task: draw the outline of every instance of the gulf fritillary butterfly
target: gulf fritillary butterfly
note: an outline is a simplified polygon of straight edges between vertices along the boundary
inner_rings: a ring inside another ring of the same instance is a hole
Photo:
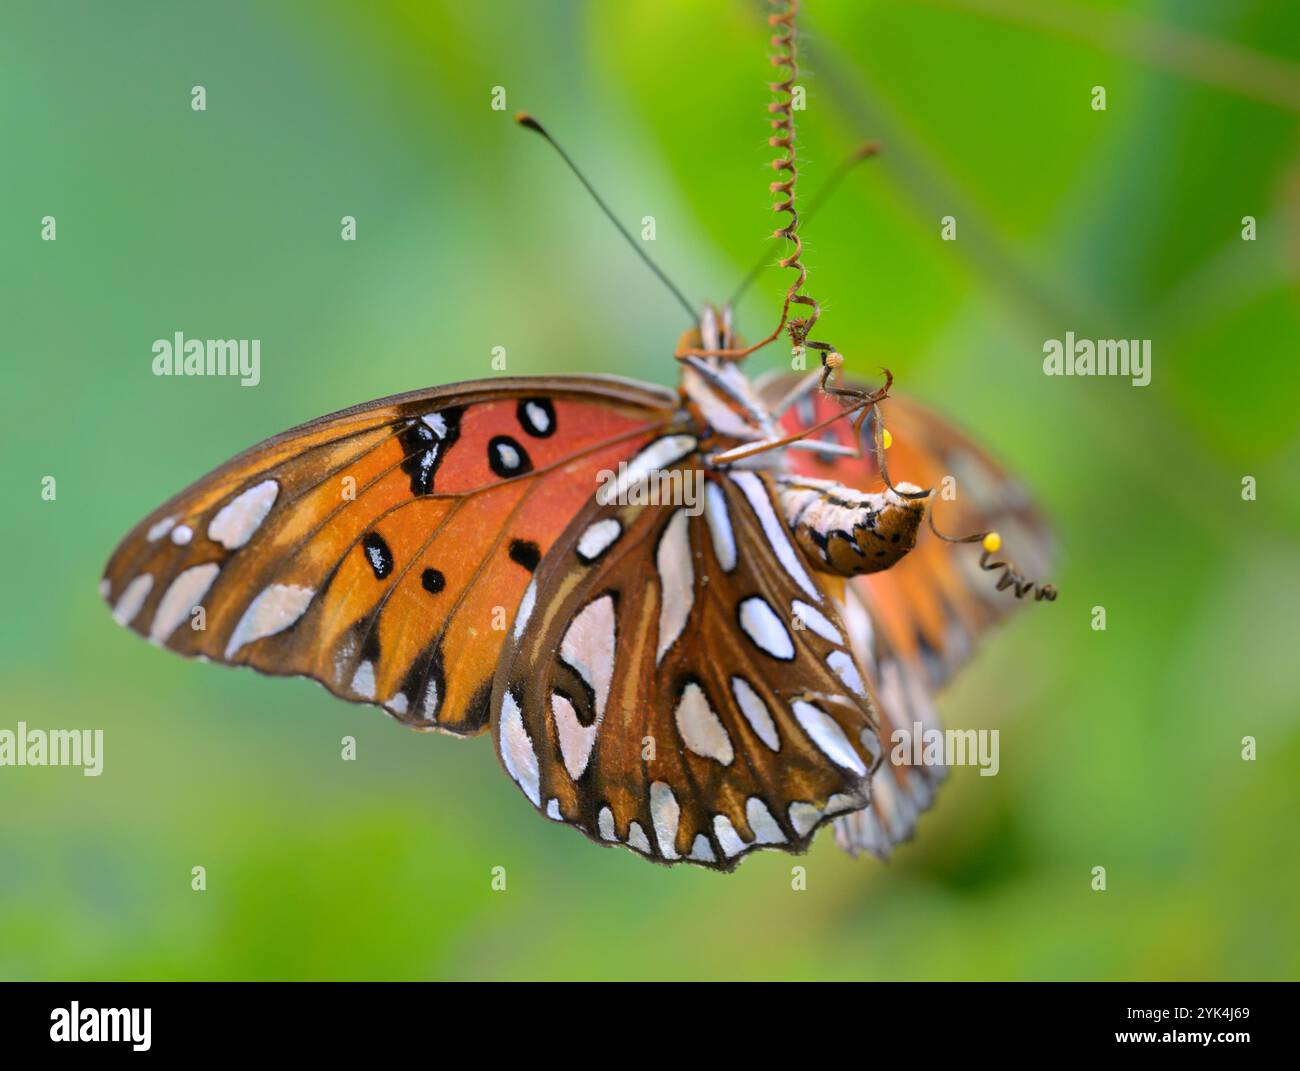
[[[844,848],[884,855],[911,834],[944,769],[882,762],[882,731],[938,725],[931,696],[969,652],[974,639],[1013,604],[920,526],[925,503],[890,484],[878,458],[855,439],[877,433],[879,409],[851,424],[819,373],[752,384],[723,353],[735,346],[729,314],[708,308],[679,346],[682,374],[678,392],[603,375],[505,378],[428,389],[364,404],[292,429],[239,455],[150,514],[122,541],[107,566],[101,589],[118,623],[179,654],[316,680],[342,699],[376,705],[410,727],[472,737],[490,728],[500,763],[538,811],[605,844],[619,843],[659,863],[689,862],[724,871],[760,847],[803,852],[820,826],[831,821]],[[1042,565],[1047,533],[1022,492],[971,440],[919,405],[892,401],[893,467],[929,487],[955,474],[963,493],[952,505],[958,522],[1011,534]],[[649,504],[638,491],[661,474],[700,474],[701,506]],[[732,460],[754,444],[781,445]],[[205,628],[189,627],[202,606]]]

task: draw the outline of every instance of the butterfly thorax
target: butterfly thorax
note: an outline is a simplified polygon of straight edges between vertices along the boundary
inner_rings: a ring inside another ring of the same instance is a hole
[[[767,470],[789,529],[815,569],[842,577],[880,571],[894,565],[914,546],[924,508],[923,501],[904,498],[892,490],[868,492],[838,482],[794,476],[789,469],[787,446],[756,453],[726,466]],[[738,448],[779,439],[778,416],[768,409],[737,363],[720,358],[696,357],[683,362],[681,394],[705,457],[716,458]],[[720,314],[707,305],[698,327],[682,336],[681,348],[726,349],[737,346],[728,308]],[[904,484],[905,492],[916,489]]]

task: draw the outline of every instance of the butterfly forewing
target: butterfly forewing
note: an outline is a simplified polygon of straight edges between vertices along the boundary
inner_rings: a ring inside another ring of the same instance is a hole
[[[671,424],[677,409],[674,395],[622,381],[583,377],[451,386],[380,401],[313,422],[255,447],[183,492],[136,527],[109,561],[102,588],[120,623],[180,653],[251,666],[268,673],[310,675],[344,698],[377,704],[415,725],[471,734],[485,728],[493,672],[515,611],[537,567],[597,485],[597,473],[632,455]]]
[[[777,516],[770,483],[756,472],[729,474],[699,468],[699,459],[685,457],[680,466],[704,478],[698,505],[623,505],[593,501],[578,516],[536,576],[534,608],[503,658],[493,697],[493,731],[504,766],[537,808],[605,843],[619,842],[660,862],[685,860],[726,870],[754,848],[803,849],[822,820],[865,805],[867,782],[880,754],[871,705],[842,622]]]

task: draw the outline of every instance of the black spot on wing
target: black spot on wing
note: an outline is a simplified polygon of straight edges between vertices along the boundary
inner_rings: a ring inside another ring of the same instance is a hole
[[[421,576],[421,582],[424,589],[431,594],[439,594],[445,587],[445,579],[444,575],[441,571],[434,568],[425,568]]]
[[[432,492],[435,475],[448,451],[459,437],[461,419],[465,407],[450,407],[411,421],[397,436],[405,457],[400,466],[410,477],[411,492],[415,495],[425,495]]]
[[[490,717],[490,702],[492,690],[492,680],[490,676],[475,692],[467,707],[464,720],[461,724],[464,732],[475,733],[482,729],[488,724]]]
[[[366,533],[362,541],[362,549],[377,580],[384,580],[392,571],[394,562],[391,551],[387,543],[377,532],[372,531]]]
[[[507,478],[531,472],[533,468],[531,460],[521,444],[510,436],[497,435],[488,443],[488,462],[491,469],[498,477]]]
[[[544,438],[553,435],[556,429],[556,415],[553,403],[548,398],[528,398],[520,401],[517,408],[517,418],[526,433],[533,437]]]
[[[531,573],[536,569],[540,561],[540,549],[536,543],[519,539],[515,539],[510,543],[509,552],[510,559]]]

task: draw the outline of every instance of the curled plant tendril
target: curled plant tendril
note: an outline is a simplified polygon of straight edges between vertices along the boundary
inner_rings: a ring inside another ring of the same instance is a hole
[[[797,276],[787,290],[778,324],[769,336],[744,349],[682,349],[676,355],[678,359],[703,356],[739,360],[775,340],[784,329],[790,337],[795,356],[807,349],[817,352],[822,366],[820,390],[844,404],[845,415],[857,413],[853,423],[858,427],[866,412],[888,392],[888,383],[881,391],[869,392],[845,387],[841,381],[842,356],[830,343],[809,338],[822,313],[817,299],[803,292],[809,274],[801,259],[803,246],[799,230],[800,219],[796,201],[798,170],[793,113],[794,88],[798,73],[796,18],[799,10],[798,0],[776,1],[767,22],[772,29],[770,63],[785,70],[783,79],[768,84],[777,99],[768,103],[772,132],[767,143],[782,153],[770,162],[772,169],[786,176],[771,183],[768,190],[778,198],[772,211],[787,214],[789,220],[772,234],[794,246],[788,255],[779,261],[780,268],[794,270]],[[858,150],[848,165],[876,154],[879,147],[872,142]],[[807,316],[790,316],[792,304],[808,308]]]
[[[817,299],[803,292],[809,273],[801,260],[802,250],[796,196],[798,174],[793,113],[793,91],[798,74],[796,20],[799,0],[777,0],[767,22],[773,28],[771,64],[786,71],[784,79],[768,84],[778,99],[768,103],[772,131],[768,145],[782,152],[770,165],[787,176],[770,184],[769,191],[779,197],[772,210],[790,217],[773,235],[793,245],[792,251],[778,262],[781,268],[794,270],[797,276],[786,292],[778,325],[769,336],[744,349],[680,349],[675,356],[681,361],[695,356],[739,360],[774,341],[784,330],[789,334],[796,357],[808,348],[818,353],[822,368],[819,378],[819,390],[838,401],[843,411],[792,436],[729,450],[715,458],[716,463],[730,463],[799,441],[846,417],[850,420],[855,440],[860,443],[862,423],[875,410],[874,449],[877,468],[887,487],[899,497],[911,500],[930,499],[927,511],[929,527],[940,540],[953,544],[982,542],[980,565],[984,571],[1002,571],[995,587],[1000,591],[1012,588],[1018,599],[1032,593],[1037,601],[1057,599],[1057,587],[1032,581],[1021,574],[1013,562],[993,557],[1001,547],[1001,537],[992,530],[954,538],[939,531],[934,522],[934,488],[904,492],[892,483],[885,458],[883,411],[878,407],[892,387],[892,374],[884,368],[885,384],[873,392],[846,387],[842,381],[843,356],[830,343],[809,338],[822,313]],[[792,304],[807,308],[806,316],[790,316]],[[878,151],[872,144],[861,151],[861,159]]]

